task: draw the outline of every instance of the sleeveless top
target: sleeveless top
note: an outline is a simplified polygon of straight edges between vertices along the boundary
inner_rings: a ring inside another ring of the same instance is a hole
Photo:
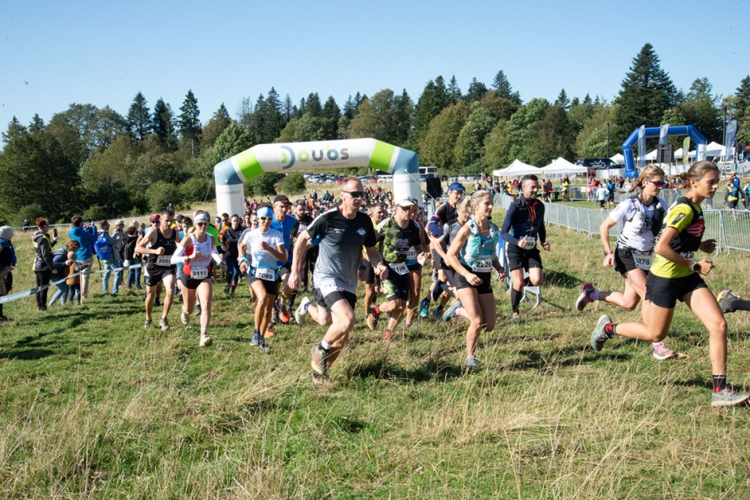
[[[162,257],[162,263],[166,261],[165,257],[173,255],[177,247],[176,238],[177,232],[172,228],[172,234],[170,238],[165,237],[160,228],[155,228],[157,236],[156,242],[150,248],[153,249],[164,248],[165,250],[164,254],[160,256],[153,254],[149,254],[147,257],[147,263],[154,265],[164,265],[158,263],[159,257]]]

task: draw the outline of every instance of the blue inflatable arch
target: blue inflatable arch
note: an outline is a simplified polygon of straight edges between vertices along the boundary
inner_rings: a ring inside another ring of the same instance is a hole
[[[705,159],[705,150],[707,143],[706,139],[693,125],[685,125],[681,126],[669,126],[667,136],[689,136],[696,144],[696,160]],[[626,140],[623,144],[623,153],[625,161],[625,177],[636,178],[638,174],[633,153],[633,147],[638,141],[638,136],[639,128],[636,128]],[[647,127],[645,130],[645,137],[647,138],[660,136],[661,127]],[[686,150],[683,154],[689,154]]]

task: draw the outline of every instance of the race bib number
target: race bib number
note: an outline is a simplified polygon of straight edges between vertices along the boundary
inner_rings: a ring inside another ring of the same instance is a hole
[[[255,273],[255,277],[265,281],[276,281],[276,273],[274,270],[266,268],[256,268]]]
[[[696,260],[694,258],[694,252],[680,252],[680,255],[688,259]]]
[[[397,274],[402,275],[408,274],[409,271],[407,265],[404,263],[392,263],[388,265],[392,270],[396,272]]]
[[[532,249],[535,247],[536,243],[536,238],[534,237],[527,237],[526,239],[526,243],[524,247],[526,249]]]
[[[206,267],[201,267],[199,268],[191,268],[191,276],[190,274],[191,279],[198,280],[202,280],[207,278],[208,276],[208,268]]]
[[[417,253],[416,249],[413,248],[415,247],[412,247],[408,250],[407,255],[407,260],[416,260],[417,258]]]
[[[159,255],[156,261],[156,265],[162,267],[171,267],[171,255]]]
[[[644,253],[633,249],[632,253],[633,257],[636,267],[648,272],[652,263],[652,259],[653,255],[650,253]]]
[[[339,287],[333,282],[327,282],[329,283],[324,283],[320,285],[319,289],[324,297],[328,296],[330,294],[335,292],[339,292],[343,290]]]
[[[492,268],[492,262],[488,260],[483,261],[479,261],[472,264],[471,268],[473,272],[486,273],[490,272]]]

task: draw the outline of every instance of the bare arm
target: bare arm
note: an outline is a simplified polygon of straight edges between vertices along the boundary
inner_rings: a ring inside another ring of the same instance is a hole
[[[152,229],[145,238],[139,239],[136,246],[135,252],[143,255],[147,254],[156,255],[163,255],[164,251],[165,251],[163,247],[156,249],[152,249],[146,248],[147,243],[152,245],[156,243],[156,230]]]

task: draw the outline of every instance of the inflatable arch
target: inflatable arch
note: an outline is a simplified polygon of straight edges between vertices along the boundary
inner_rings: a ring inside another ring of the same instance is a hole
[[[696,144],[696,159],[705,159],[705,154],[707,142],[706,138],[692,125],[685,125],[681,126],[669,126],[667,136],[689,136]],[[637,127],[626,140],[623,144],[623,153],[625,161],[625,177],[636,178],[638,174],[633,153],[633,146],[637,143],[639,130]],[[659,137],[660,133],[661,127],[645,127],[645,137]]]
[[[214,168],[217,206],[218,213],[244,214],[244,182],[265,172],[286,172],[357,167],[369,167],[393,175],[393,191],[395,199],[401,199],[405,197],[421,199],[418,156],[415,152],[369,138],[344,140],[292,143],[267,144],[257,145],[217,164]]]

